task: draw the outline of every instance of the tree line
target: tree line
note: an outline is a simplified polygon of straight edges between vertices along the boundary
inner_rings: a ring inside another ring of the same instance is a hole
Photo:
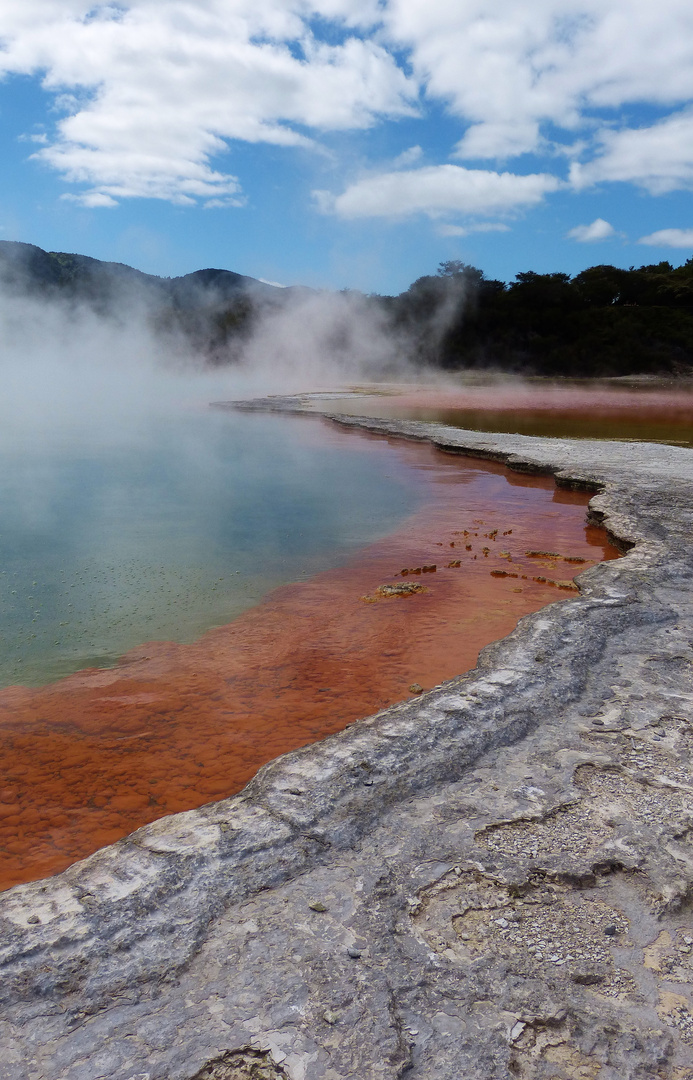
[[[633,373],[684,374],[693,373],[693,258],[674,268],[668,261],[626,269],[608,265],[593,266],[578,274],[522,272],[510,283],[487,279],[481,270],[458,261],[442,262],[436,274],[418,278],[406,291],[395,297],[372,298],[386,312],[394,331],[410,335],[415,354],[423,362],[449,370],[482,368],[579,377],[620,375]]]

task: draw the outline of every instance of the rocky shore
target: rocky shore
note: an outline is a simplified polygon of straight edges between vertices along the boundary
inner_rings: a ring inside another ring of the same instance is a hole
[[[51,879],[17,887],[0,896],[0,1080],[386,1080],[404,1075],[432,1080],[656,1080],[693,1080],[693,453],[675,447],[489,435],[422,423],[335,417],[338,422],[397,437],[431,440],[443,450],[506,462],[511,469],[555,475],[557,484],[596,491],[589,510],[627,554],[578,576],[579,592],[523,619],[511,636],[483,650],[478,667],[416,699],[354,724],[346,731],[272,762],[235,798],[157,821]],[[302,409],[301,401],[270,399],[245,406]]]

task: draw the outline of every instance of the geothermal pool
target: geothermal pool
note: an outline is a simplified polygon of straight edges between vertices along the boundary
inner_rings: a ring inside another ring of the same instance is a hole
[[[0,691],[0,888],[48,875],[157,817],[222,798],[240,790],[262,763],[475,666],[480,647],[509,633],[522,615],[572,594],[574,574],[617,553],[601,530],[585,525],[586,494],[557,489],[548,478],[517,475],[498,466],[444,454],[431,447],[341,430],[315,418],[225,414],[191,418],[161,443],[160,431],[112,464],[100,459],[71,464],[60,486],[60,470],[47,470],[60,495],[35,548],[22,549],[22,528],[15,527],[14,595],[50,598],[52,626],[64,622],[52,651],[47,638],[24,656],[33,678]],[[86,648],[73,629],[90,618]],[[75,673],[53,682],[50,674],[67,666]],[[59,551],[51,555],[50,526]],[[114,665],[116,652],[131,649]]]
[[[607,439],[660,442],[693,448],[693,385],[692,381],[607,379],[586,381],[552,380],[547,378],[497,379],[467,375],[438,385],[375,387],[370,395],[366,386],[360,393],[328,399],[326,394],[320,395],[319,405],[322,410],[362,415],[436,422],[466,429],[547,437]]]
[[[39,436],[19,453],[14,446],[0,445],[0,687],[16,683],[36,686],[88,666],[108,666],[131,647],[152,639],[192,641],[213,626],[227,622],[259,601],[270,589],[337,564],[361,546],[390,531],[421,504],[427,487],[425,477],[386,449],[322,433],[320,421],[299,422],[288,417],[217,413],[207,408],[197,411],[180,410],[143,420],[119,434],[113,426],[106,443],[74,433],[44,441]]]

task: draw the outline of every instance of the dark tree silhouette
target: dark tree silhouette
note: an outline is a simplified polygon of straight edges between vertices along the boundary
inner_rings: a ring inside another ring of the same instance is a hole
[[[510,283],[487,279],[481,269],[457,260],[441,261],[435,274],[420,277],[401,295],[360,297],[366,307],[371,305],[415,361],[447,369],[478,368],[575,377],[642,373],[663,374],[693,374],[693,258],[676,268],[668,261],[626,269],[604,264],[590,267],[571,278],[567,273],[522,272]],[[158,332],[182,334],[199,355],[214,363],[232,363],[241,354],[243,343],[266,311],[288,308],[309,289],[279,289],[227,270],[206,269],[175,279],[157,278],[121,264],[102,262],[82,255],[48,252],[32,245],[0,241],[0,284],[6,292],[52,298],[66,304],[87,304],[100,313],[126,321],[134,304],[144,304]]]

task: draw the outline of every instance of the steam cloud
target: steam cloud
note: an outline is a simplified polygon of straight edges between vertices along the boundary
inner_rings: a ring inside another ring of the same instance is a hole
[[[369,536],[410,503],[412,492],[380,477],[381,490],[354,454],[316,452],[310,441],[320,434],[314,424],[296,425],[292,419],[210,412],[210,401],[330,388],[342,383],[399,377],[414,370],[380,306],[359,295],[280,290],[257,294],[250,321],[211,351],[195,345],[205,326],[227,311],[223,294],[202,289],[204,303],[190,310],[161,303],[158,295],[124,284],[106,298],[97,290],[87,298],[15,278],[0,288],[0,501],[2,510],[0,588],[4,614],[0,684],[41,682],[87,665],[104,666],[136,643],[153,638],[193,638],[256,602],[272,586],[324,565],[324,551],[343,551]],[[321,508],[305,540],[296,540],[315,507]]]
[[[414,338],[410,328],[393,324],[386,305],[359,293],[269,289],[266,293],[238,292],[236,303],[249,303],[252,313],[238,332],[235,328],[210,350],[203,341],[210,326],[218,326],[225,311],[225,297],[208,288],[198,304],[182,312],[163,307],[158,296],[119,282],[109,298],[70,296],[31,285],[18,289],[16,280],[0,284],[0,441],[17,448],[53,431],[82,430],[98,441],[116,438],[119,430],[130,431],[149,414],[180,407],[202,407],[212,400],[326,389],[366,381],[414,381],[421,376],[422,343],[435,343],[442,335],[457,301],[445,301]]]

